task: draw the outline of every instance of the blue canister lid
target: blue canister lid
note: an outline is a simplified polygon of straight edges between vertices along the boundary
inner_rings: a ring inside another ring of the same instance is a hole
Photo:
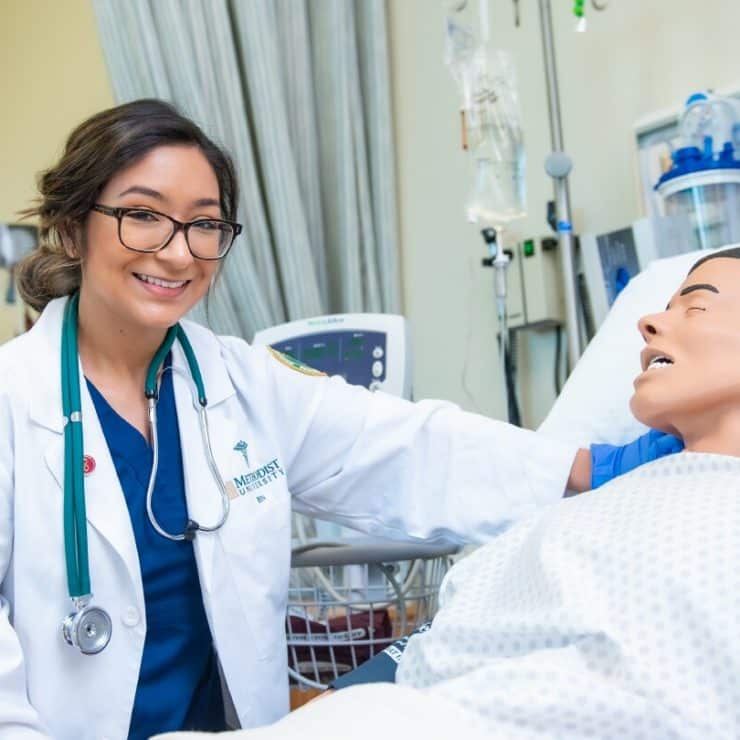
[[[740,160],[736,159],[733,144],[726,141],[721,151],[717,154],[706,154],[696,146],[678,148],[672,153],[673,167],[662,175],[655,186],[656,190],[665,183],[676,178],[705,171],[735,169],[740,169]]]
[[[685,107],[689,107],[693,103],[704,100],[708,100],[708,96],[702,92],[697,92],[690,95],[688,99],[686,100]]]

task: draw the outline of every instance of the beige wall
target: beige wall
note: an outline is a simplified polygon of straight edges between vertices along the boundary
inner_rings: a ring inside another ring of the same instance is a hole
[[[98,39],[90,0],[0,0],[0,97],[3,113],[0,119],[0,221],[13,222],[18,220],[17,212],[28,206],[35,195],[35,181],[38,173],[53,164],[61,152],[66,137],[75,125],[94,112],[113,104],[113,97]],[[10,338],[19,324],[15,307],[4,305],[8,274],[0,270],[0,343]]]
[[[90,0],[0,0],[0,93],[3,113],[0,122],[0,221],[17,221],[17,211],[27,206],[35,194],[35,174],[51,165],[60,153],[65,139],[74,126],[92,113],[113,104],[113,97],[103,59]]]
[[[464,221],[463,207],[471,183],[469,165],[459,146],[458,94],[443,62],[444,3],[440,0],[389,0],[393,65],[405,310],[414,327],[416,397],[445,397],[488,414],[502,416],[503,400],[495,347],[496,324],[489,271],[478,267],[484,252],[477,230]],[[574,34],[570,1],[552,0],[566,148],[575,161],[571,190],[576,230],[601,231],[624,225],[640,215],[632,127],[637,120],[654,111],[678,107],[689,93],[701,88],[737,85],[740,80],[740,54],[736,36],[740,23],[740,3],[730,0],[621,0],[610,2],[606,13],[588,12],[589,28],[587,34]],[[522,28],[514,29],[511,0],[489,0],[493,43],[512,51],[518,68],[528,161],[529,216],[521,230],[534,236],[548,233],[544,218],[545,201],[552,196],[551,182],[543,175],[542,164],[550,143],[537,1],[521,0]],[[542,419],[553,399],[553,336],[533,335],[523,348],[522,359],[530,369],[520,374],[527,389],[522,398],[527,422],[533,426]]]

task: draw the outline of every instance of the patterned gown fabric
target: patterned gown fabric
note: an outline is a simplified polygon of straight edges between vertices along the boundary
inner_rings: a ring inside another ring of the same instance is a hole
[[[442,587],[442,606],[430,631],[411,639],[397,674],[398,683],[459,704],[494,738],[698,738],[740,738],[740,458],[686,452],[656,461],[593,492],[552,505],[475,552],[450,571]]]

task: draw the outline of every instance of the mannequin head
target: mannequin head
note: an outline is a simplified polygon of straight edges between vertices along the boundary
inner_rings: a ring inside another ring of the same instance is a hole
[[[641,355],[642,372],[634,382],[635,392],[631,400],[631,408],[637,419],[650,426],[682,437],[687,449],[740,455],[740,251],[736,248],[707,255],[695,264],[663,312],[643,317],[637,325],[646,343]]]

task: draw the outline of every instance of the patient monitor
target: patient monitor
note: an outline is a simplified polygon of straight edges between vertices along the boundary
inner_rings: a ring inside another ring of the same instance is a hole
[[[354,314],[336,314],[294,321],[257,332],[253,340],[254,345],[267,345],[329,375],[340,375],[350,383],[363,386],[373,391],[381,390],[407,399],[411,398],[411,357],[408,324],[403,316],[388,314],[358,313]]]
[[[255,334],[253,344],[270,346],[317,370],[333,375],[341,375],[347,382],[376,391],[380,390],[409,400],[412,396],[410,335],[407,320],[399,315],[365,313],[328,315],[294,321],[263,330]],[[317,536],[330,540],[347,538],[350,534],[338,525],[327,522],[314,521]],[[299,540],[303,541],[307,538],[300,516],[297,520]]]

